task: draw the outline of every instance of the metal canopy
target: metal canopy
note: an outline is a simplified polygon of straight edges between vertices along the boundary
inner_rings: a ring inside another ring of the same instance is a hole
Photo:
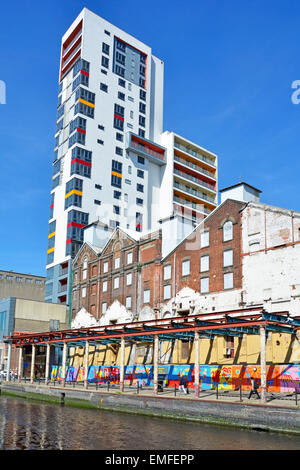
[[[120,324],[108,325],[85,328],[37,333],[20,334],[3,339],[19,347],[31,345],[44,345],[48,344],[59,346],[67,343],[69,347],[84,347],[88,339],[90,345],[119,345],[122,338],[127,342],[144,343],[153,342],[155,335],[159,336],[160,341],[184,340],[193,342],[195,331],[198,331],[200,338],[207,338],[212,339],[216,336],[233,336],[241,338],[246,334],[258,335],[261,326],[265,327],[266,332],[275,332],[293,334],[300,326],[300,317],[290,317],[289,312],[267,313],[260,306],[227,311],[180,316],[163,319],[159,319]]]

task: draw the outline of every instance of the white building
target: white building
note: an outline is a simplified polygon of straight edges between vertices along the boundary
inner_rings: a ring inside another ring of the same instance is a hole
[[[85,7],[62,38],[59,83],[58,103],[51,196],[47,260],[46,300],[51,302],[68,303],[72,261],[83,241],[83,228],[97,219],[112,229],[119,225],[127,229],[142,232],[156,229],[161,218],[171,216],[174,210],[184,213],[194,221],[204,216],[217,206],[217,156],[175,134],[163,131],[163,85],[164,63],[152,54],[151,48],[89,10]]]

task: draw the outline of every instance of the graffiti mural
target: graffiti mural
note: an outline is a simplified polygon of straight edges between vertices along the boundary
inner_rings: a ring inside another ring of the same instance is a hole
[[[256,365],[234,365],[230,366],[200,365],[199,370],[200,390],[209,390],[214,389],[218,386],[221,390],[237,390],[241,385],[243,390],[250,390],[251,386],[251,377],[254,377],[260,384],[260,366]],[[275,392],[293,392],[296,388],[300,394],[300,365],[273,365],[267,367],[267,390]],[[180,377],[183,375],[187,378],[189,389],[194,387],[194,364],[182,365],[168,365],[159,365],[159,374],[163,373],[165,379],[163,385],[170,387],[179,386]],[[136,364],[124,366],[124,381],[125,385],[153,386],[153,365],[146,365]],[[119,366],[89,366],[88,375],[88,381],[91,383],[106,383],[119,384],[120,378]],[[84,379],[85,371],[85,367],[66,367],[66,382],[82,382]],[[52,365],[50,377],[52,381],[62,381],[62,366]]]

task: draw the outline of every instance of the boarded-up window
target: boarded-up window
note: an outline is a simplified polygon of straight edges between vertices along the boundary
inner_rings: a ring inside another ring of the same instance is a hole
[[[95,277],[97,274],[97,265],[93,265],[92,268],[92,277]]]
[[[187,341],[182,341],[181,355],[181,359],[184,360],[188,360],[189,358],[189,342]]]
[[[96,294],[97,285],[96,284],[92,284],[94,285],[91,285],[91,294],[94,295]]]

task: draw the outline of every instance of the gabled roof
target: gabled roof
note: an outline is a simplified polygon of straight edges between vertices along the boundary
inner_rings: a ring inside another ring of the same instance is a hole
[[[181,245],[195,232],[203,225],[214,215],[215,215],[218,210],[230,201],[241,204],[244,204],[243,210],[247,203],[228,198],[219,205],[204,219],[186,236],[166,255],[161,259],[161,263],[162,262],[166,259]]]

